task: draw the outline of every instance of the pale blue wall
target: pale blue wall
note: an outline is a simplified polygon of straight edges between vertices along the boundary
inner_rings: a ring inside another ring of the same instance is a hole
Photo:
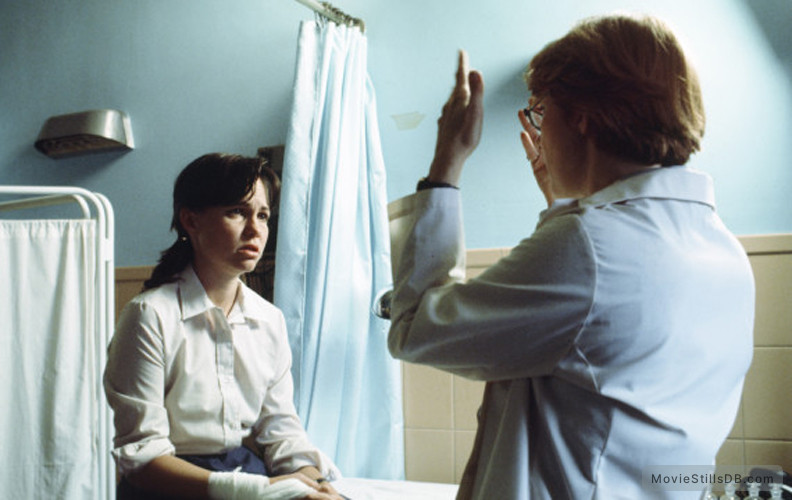
[[[104,193],[115,206],[117,223],[117,265],[151,265],[172,237],[167,231],[171,186],[176,173],[193,158],[210,150],[255,154],[257,147],[285,142],[299,20],[313,18],[306,8],[291,0],[59,0],[0,0],[0,184],[75,185]],[[664,2],[603,0],[520,1],[440,0],[336,0],[337,6],[366,20],[369,38],[369,69],[377,91],[381,133],[388,174],[390,200],[408,193],[425,172],[432,153],[436,118],[452,83],[456,49],[468,49],[472,64],[484,73],[487,88],[485,134],[463,177],[467,240],[471,248],[510,246],[529,233],[542,206],[519,144],[516,112],[526,101],[521,72],[533,53],[549,40],[560,36],[580,17],[621,9],[656,13],[675,26],[696,61],[704,89],[709,121],[704,150],[691,163],[715,176],[720,212],[733,231],[740,234],[792,231],[792,205],[786,201],[792,187],[792,87],[788,63],[776,53],[745,3],[737,0],[676,0]],[[137,149],[132,152],[51,161],[33,149],[33,141],[48,116],[97,108],[118,108],[131,115]],[[392,116],[416,112],[426,116],[416,128],[401,131]]]

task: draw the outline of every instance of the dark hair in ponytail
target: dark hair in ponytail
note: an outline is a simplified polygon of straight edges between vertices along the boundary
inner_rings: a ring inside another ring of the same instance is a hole
[[[273,170],[268,167],[266,158],[217,153],[212,153],[200,157],[185,167],[176,180],[173,192],[173,213],[171,229],[177,232],[177,240],[173,245],[161,253],[161,257],[150,278],[144,282],[143,290],[148,290],[176,280],[178,274],[186,268],[193,260],[193,248],[187,234],[180,221],[180,213],[183,208],[197,212],[210,207],[233,205],[245,200],[250,196],[258,180],[262,181],[266,189],[269,206],[274,210],[277,208],[280,182]]]

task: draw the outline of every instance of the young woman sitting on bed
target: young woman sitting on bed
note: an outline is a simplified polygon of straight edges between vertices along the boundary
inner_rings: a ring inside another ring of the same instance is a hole
[[[271,210],[277,203],[279,181],[263,159],[212,153],[195,160],[179,174],[174,188],[172,229],[177,231],[177,241],[164,253],[142,292],[123,309],[109,351],[104,381],[107,398],[113,410],[116,434],[113,454],[122,476],[118,489],[118,499],[133,498],[293,498],[341,500],[329,481],[341,476],[333,463],[310,443],[298,419],[292,400],[291,356],[282,312],[241,283],[239,276],[254,269],[266,244]]]

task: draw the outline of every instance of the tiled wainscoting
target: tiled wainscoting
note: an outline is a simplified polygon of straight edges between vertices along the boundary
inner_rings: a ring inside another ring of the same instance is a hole
[[[474,441],[476,426],[476,415],[483,395],[484,383],[470,380],[425,366],[403,363],[404,382],[403,395],[404,400],[406,476],[407,480],[456,483],[460,480]],[[483,250],[469,250],[466,257],[468,279],[476,276],[507,253],[509,249],[487,249]]]
[[[792,235],[763,235],[740,238],[750,257],[757,283],[757,313],[753,362],[746,380],[742,405],[732,432],[718,455],[718,463],[732,465],[780,465],[785,471],[792,471],[792,327]],[[483,383],[471,381],[427,367],[405,364],[403,372],[406,462],[406,474],[408,480],[457,483],[460,479],[475,436],[476,414],[483,392]],[[117,269],[117,303],[120,307],[139,291],[151,267]],[[510,249],[486,249],[468,251],[468,278],[475,276],[507,253]]]
[[[745,236],[740,238],[749,255],[754,272],[757,290],[756,319],[754,333],[754,355],[752,364],[746,379],[740,411],[730,436],[718,454],[718,462],[723,464],[754,465],[758,464],[779,465],[786,471],[792,473],[792,378],[792,235]]]

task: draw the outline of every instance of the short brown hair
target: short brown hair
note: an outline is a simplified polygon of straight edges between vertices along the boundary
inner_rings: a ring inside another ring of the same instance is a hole
[[[595,144],[602,150],[622,158],[646,164],[679,165],[686,163],[693,152],[699,150],[705,127],[705,117],[698,77],[686,58],[678,41],[668,26],[656,18],[616,15],[585,19],[563,37],[547,45],[531,61],[524,75],[529,89],[537,98],[548,94],[562,109],[579,111],[586,115]]]

